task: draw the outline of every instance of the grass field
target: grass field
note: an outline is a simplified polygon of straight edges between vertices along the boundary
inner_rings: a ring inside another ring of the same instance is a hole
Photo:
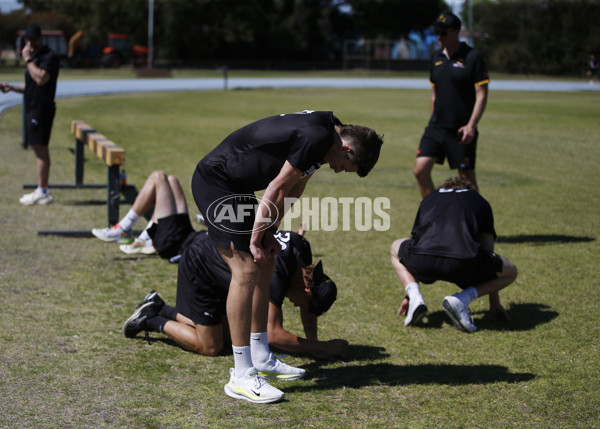
[[[312,248],[338,286],[338,299],[330,311],[320,318],[320,339],[345,338],[350,342],[347,358],[330,364],[297,354],[285,361],[309,370],[305,379],[276,385],[287,393],[284,403],[257,405],[231,399],[222,392],[232,361],[230,354],[209,359],[186,352],[156,333],[149,344],[141,337],[129,341],[119,332],[122,324],[148,290],[157,289],[168,303],[175,303],[176,267],[156,257],[126,256],[113,245],[89,238],[39,237],[36,230],[87,229],[106,226],[105,190],[54,190],[55,204],[45,207],[24,207],[18,203],[23,183],[35,183],[34,154],[20,147],[21,107],[8,110],[0,120],[0,303],[0,393],[0,427],[5,428],[228,428],[299,427],[322,428],[458,427],[529,428],[600,427],[600,330],[598,326],[600,204],[597,173],[600,156],[600,96],[593,93],[492,93],[482,122],[477,171],[481,192],[493,205],[499,239],[496,250],[518,264],[520,275],[515,283],[499,294],[515,323],[510,326],[485,320],[487,302],[483,298],[470,305],[480,331],[471,335],[459,333],[450,325],[441,308],[441,299],[457,289],[443,282],[421,287],[431,311],[422,328],[405,328],[396,313],[402,292],[388,259],[391,241],[408,235],[420,200],[412,172],[415,151],[430,110],[428,91],[372,90],[263,90],[131,95],[59,100],[51,145],[53,183],[74,183],[73,139],[68,129],[71,119],[83,119],[127,150],[127,181],[139,188],[150,171],[160,168],[179,177],[191,202],[189,183],[196,162],[230,132],[251,121],[274,114],[309,109],[333,110],[344,122],[369,125],[386,135],[380,162],[366,179],[321,169],[309,183],[304,196],[387,197],[391,202],[391,228],[383,232],[307,232]],[[87,151],[84,183],[103,183],[106,179],[106,166]],[[284,307],[286,328],[300,333],[300,316],[287,301]],[[436,184],[453,174],[445,165],[433,169]]]

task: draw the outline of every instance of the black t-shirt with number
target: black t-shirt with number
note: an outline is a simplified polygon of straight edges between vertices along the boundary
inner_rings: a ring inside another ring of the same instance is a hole
[[[33,61],[36,66],[46,71],[50,78],[47,83],[41,86],[34,81],[27,68],[25,74],[25,91],[24,96],[25,108],[27,112],[38,111],[46,111],[55,109],[55,105],[54,100],[56,91],[57,81],[59,73],[59,57],[44,44],[35,55]]]
[[[299,263],[305,266],[312,264],[312,254],[310,244],[305,238],[294,232],[288,231],[279,231],[275,236],[281,246],[282,250],[275,258],[276,264],[276,268],[270,284],[270,302],[279,307],[281,307],[285,298],[287,291],[291,285],[295,273],[299,267]]]
[[[447,190],[441,189],[431,193],[422,200],[412,230],[413,252],[418,254],[433,255],[462,259],[469,259],[476,256],[480,248],[481,233],[490,233],[496,239],[496,233],[494,227],[493,213],[490,205],[478,192],[470,190]]]
[[[184,270],[187,278],[192,279],[214,288],[228,290],[231,280],[231,272],[211,241],[206,231],[201,231],[194,234],[192,239],[188,241],[188,246],[184,249],[180,263],[180,269]],[[300,262],[305,266],[312,263],[312,255],[309,242],[303,237],[293,231],[279,231],[275,236],[282,248],[281,252],[275,257],[276,265],[275,273],[270,283],[270,301],[277,306],[281,307],[294,274],[298,268]]]
[[[441,48],[432,54],[430,74],[430,83],[435,87],[435,97],[434,110],[430,120],[430,125],[445,128],[455,129],[467,124],[472,114],[476,98],[475,87],[489,83],[489,77],[483,56],[479,51],[461,41],[460,47],[449,60]]]
[[[197,168],[202,175],[209,174],[213,177],[224,180],[231,186],[241,192],[253,192],[264,189],[278,174],[286,160],[306,175],[311,174],[322,165],[324,156],[334,143],[334,126],[342,124],[331,112],[321,111],[305,111],[297,113],[276,115],[254,122],[232,133],[200,161]]]

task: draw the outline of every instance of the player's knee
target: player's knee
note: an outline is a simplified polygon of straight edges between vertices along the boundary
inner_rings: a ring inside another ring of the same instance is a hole
[[[151,173],[150,178],[154,180],[155,181],[166,181],[167,179],[167,175],[164,171],[160,170],[156,170]]]
[[[390,248],[390,256],[397,259],[398,257],[398,253],[401,243],[406,239],[398,239],[393,242]]]
[[[223,348],[223,342],[211,342],[209,343],[201,343],[197,345],[193,351],[198,354],[205,356],[213,357],[219,355]]]
[[[177,177],[173,175],[169,175],[168,174],[167,179],[170,185],[180,185],[179,181]]]
[[[511,283],[516,280],[516,279],[518,275],[518,270],[515,264],[509,260],[503,257],[503,266],[502,277],[505,277],[510,278]]]

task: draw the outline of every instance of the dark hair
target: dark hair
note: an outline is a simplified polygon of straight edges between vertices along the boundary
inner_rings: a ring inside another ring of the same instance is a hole
[[[361,177],[365,177],[371,170],[377,162],[383,142],[383,135],[378,135],[375,130],[367,127],[355,125],[341,125],[339,134],[342,139],[348,140],[353,150],[358,168],[357,174]]]
[[[440,187],[440,189],[463,189],[476,190],[475,186],[468,180],[462,177],[458,176],[453,178],[448,178]]]
[[[316,264],[311,264],[305,267],[304,279],[307,286],[311,290],[309,301],[309,312],[317,316],[319,316],[328,311],[336,299],[337,295],[337,289],[336,285],[328,276],[323,273],[322,262],[320,261]]]

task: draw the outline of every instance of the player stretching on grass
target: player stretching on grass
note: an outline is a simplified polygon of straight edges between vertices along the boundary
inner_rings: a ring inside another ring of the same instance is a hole
[[[189,219],[187,202],[179,181],[176,177],[157,170],[150,174],[128,213],[113,227],[91,229],[94,235],[104,241],[126,243],[121,245],[119,249],[128,254],[138,253],[151,254],[157,251],[162,258],[171,258],[179,253],[194,232]],[[133,241],[132,232],[133,226],[142,215],[150,210],[153,210],[151,220],[139,236]]]
[[[227,293],[231,279],[231,272],[211,242],[206,230],[196,234],[187,248],[183,251],[178,273],[176,307],[170,307],[154,291],[148,294],[133,314],[123,325],[123,332],[129,339],[143,330],[164,333],[186,349],[204,355],[213,356],[221,352],[224,346],[230,340],[225,309]],[[336,285],[323,273],[321,261],[313,266],[310,244],[305,238],[294,232],[281,231],[275,236],[283,249],[276,257],[276,271],[270,282],[268,336],[269,345],[291,352],[310,353],[316,358],[333,359],[345,350],[347,342],[341,339],[322,341],[317,340],[317,318],[331,307],[337,296]],[[283,329],[282,303],[286,297],[299,308],[306,338],[302,338]],[[302,374],[298,372],[286,375],[264,373],[260,375],[291,379],[299,378]]]
[[[442,279],[456,284],[464,291],[445,297],[442,306],[457,330],[472,333],[477,329],[469,315],[469,303],[480,296],[489,295],[490,316],[506,320],[511,320],[500,303],[498,291],[512,283],[517,278],[517,268],[511,261],[493,252],[496,235],[492,210],[488,202],[474,190],[473,185],[465,179],[458,177],[445,182],[439,190],[430,194],[422,200],[412,230],[412,237],[395,240],[391,247],[391,262],[407,293],[398,313],[406,315],[405,326],[417,324],[427,313],[427,308],[417,282],[429,284]]]
[[[259,372],[290,376],[294,375],[303,376],[305,370],[292,367],[272,358],[267,339],[267,329],[269,284],[275,268],[274,256],[281,250],[271,231],[283,215],[285,198],[298,198],[302,193],[311,175],[325,163],[336,172],[356,172],[362,177],[366,176],[376,163],[383,140],[377,133],[369,128],[342,124],[331,112],[304,111],[300,113],[279,115],[260,120],[235,131],[199,162],[192,178],[192,191],[199,210],[206,219],[211,240],[231,270],[232,276],[226,306],[234,356],[234,367],[230,371],[230,380],[225,387],[226,395],[254,402],[273,402],[283,399],[284,393],[259,376]],[[265,189],[260,205],[254,195],[254,191]]]

